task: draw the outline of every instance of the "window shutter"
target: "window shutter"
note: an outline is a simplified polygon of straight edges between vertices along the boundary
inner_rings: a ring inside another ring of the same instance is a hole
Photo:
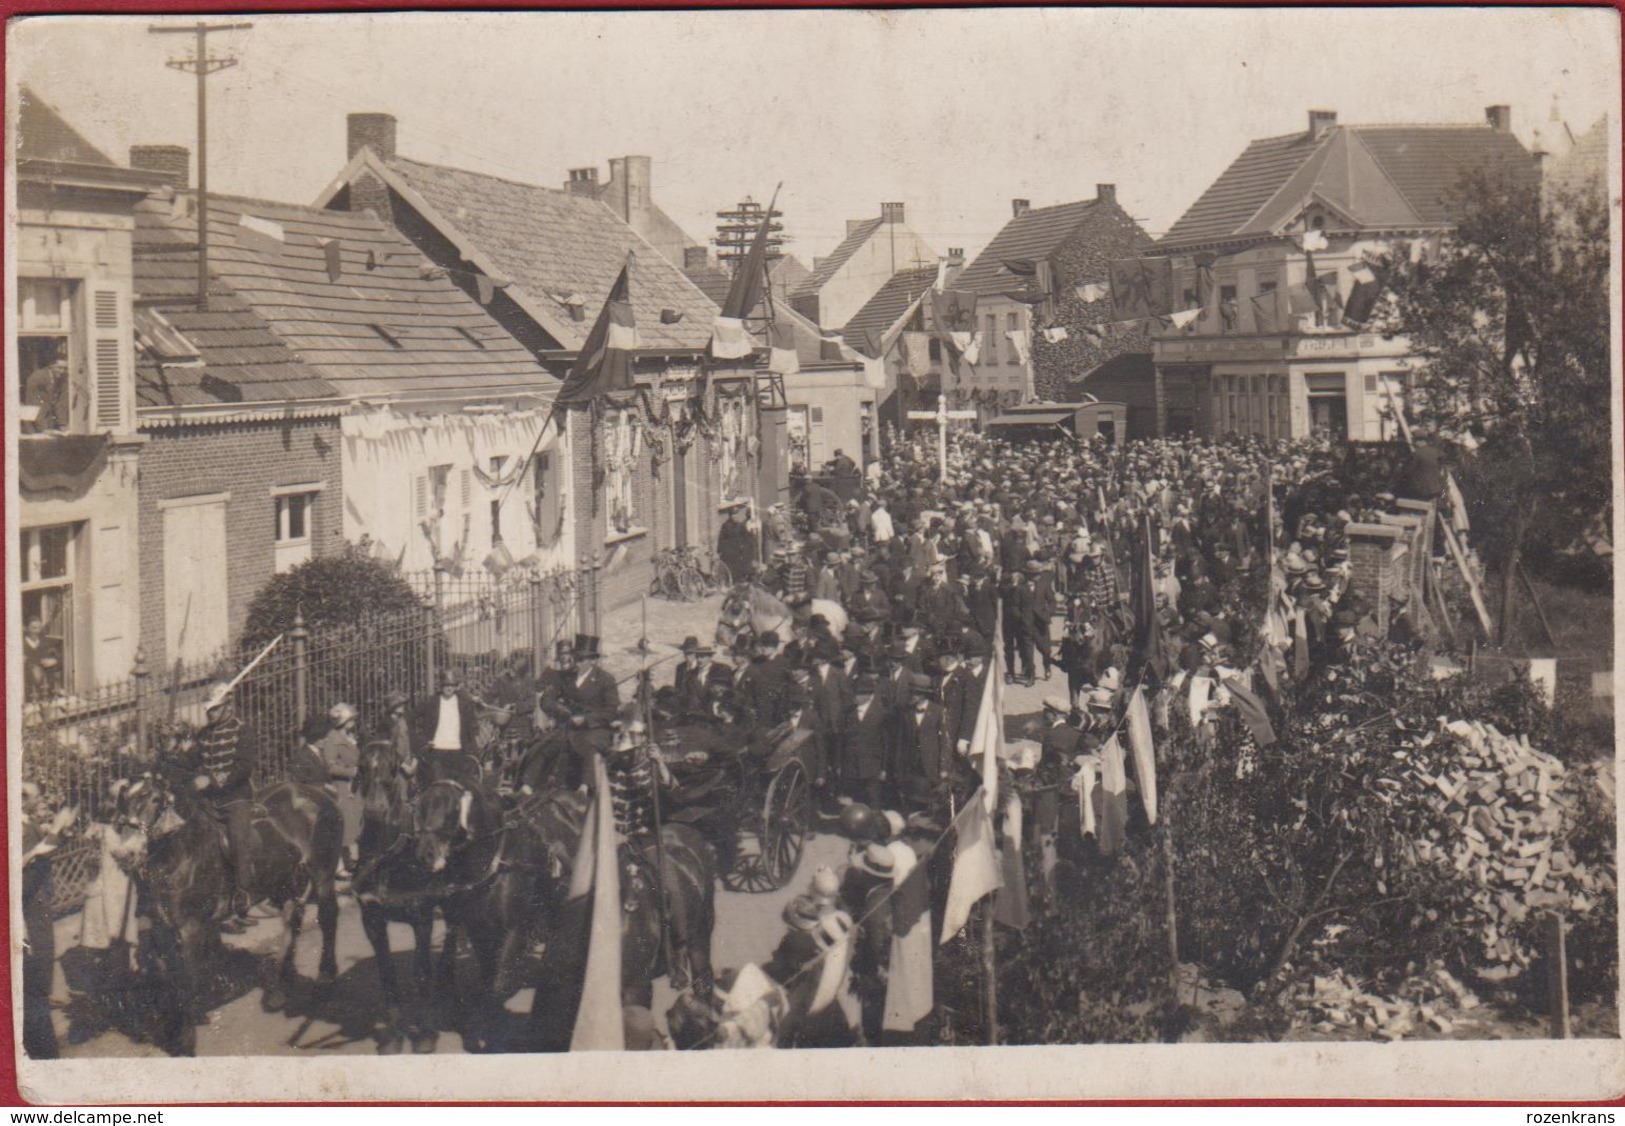
[[[120,291],[113,289],[96,289],[91,294],[90,361],[92,373],[93,417],[94,429],[98,431],[118,431],[125,429],[124,410],[124,363],[125,345],[122,324]]]
[[[424,475],[418,475],[414,480],[414,488],[415,496],[414,509],[415,517],[420,520],[426,518],[428,505],[428,478]]]
[[[462,506],[465,512],[472,508],[472,473],[470,469],[465,468],[461,470],[461,488]]]

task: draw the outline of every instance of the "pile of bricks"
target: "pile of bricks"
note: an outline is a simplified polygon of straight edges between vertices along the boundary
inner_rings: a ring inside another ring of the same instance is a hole
[[[1608,891],[1608,874],[1592,870],[1568,855],[1561,843],[1576,811],[1578,797],[1562,761],[1530,746],[1526,735],[1514,738],[1483,722],[1458,720],[1444,723],[1444,732],[1457,740],[1458,751],[1450,765],[1432,776],[1418,769],[1413,777],[1432,789],[1432,802],[1458,829],[1449,839],[1440,839],[1437,830],[1415,843],[1416,858],[1423,863],[1445,862],[1471,877],[1477,889],[1472,898],[1483,922],[1479,934],[1488,978],[1511,977],[1529,966],[1534,953],[1512,935],[1512,928],[1534,912],[1553,911],[1578,914],[1589,912]]]
[[[1472,1011],[1480,1007],[1480,998],[1437,963],[1430,972],[1411,977],[1389,998],[1368,992],[1342,969],[1324,976],[1317,975],[1303,984],[1291,999],[1296,1026],[1342,1037],[1355,1032],[1391,1041],[1422,1035],[1449,1036],[1462,1026],[1476,1023]]]

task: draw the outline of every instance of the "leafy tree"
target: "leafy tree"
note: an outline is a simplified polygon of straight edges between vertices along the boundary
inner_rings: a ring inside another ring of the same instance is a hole
[[[1487,563],[1501,570],[1509,586],[1519,559],[1527,551],[1550,563],[1555,553],[1575,543],[1611,503],[1610,342],[1608,211],[1602,193],[1544,194],[1533,178],[1477,172],[1466,177],[1447,200],[1457,226],[1434,260],[1413,261],[1404,252],[1372,260],[1388,294],[1379,323],[1383,331],[1405,335],[1421,362],[1409,412],[1418,429],[1457,441],[1470,434],[1480,443],[1476,455],[1462,466],[1465,486],[1474,498],[1475,540]]]
[[[243,648],[250,653],[293,628],[296,617],[303,616],[304,626],[315,634],[418,608],[422,604],[410,585],[389,566],[351,545],[343,553],[314,558],[274,578],[262,588],[251,603],[243,632]]]

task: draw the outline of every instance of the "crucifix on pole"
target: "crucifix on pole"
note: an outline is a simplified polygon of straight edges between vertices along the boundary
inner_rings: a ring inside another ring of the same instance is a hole
[[[939,481],[947,483],[947,435],[950,422],[956,420],[975,420],[978,416],[975,410],[948,410],[946,393],[940,393],[936,411],[908,411],[907,418],[917,420],[931,420],[936,422],[938,430]]]

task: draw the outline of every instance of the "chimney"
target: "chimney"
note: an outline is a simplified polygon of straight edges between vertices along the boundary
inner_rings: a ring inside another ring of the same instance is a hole
[[[905,205],[901,202],[882,202],[881,207],[881,218],[883,223],[890,224],[904,224]]]
[[[130,146],[129,163],[132,169],[162,173],[170,187],[182,192],[189,188],[190,152],[186,146],[151,144]]]
[[[1494,130],[1500,132],[1511,132],[1511,108],[1507,105],[1492,105],[1487,107],[1485,111],[1486,123]]]
[[[647,156],[626,156],[625,161],[627,223],[640,232],[647,231],[652,207],[652,159]]]
[[[1337,121],[1337,115],[1335,110],[1311,109],[1308,112],[1308,133],[1311,138],[1318,137],[1323,131],[1336,125]]]
[[[1096,183],[1096,202],[1115,205],[1117,201],[1115,184],[1109,183]]]
[[[950,267],[963,265],[965,261],[965,253],[963,248],[955,248],[949,247],[947,253],[946,258],[947,262]]]
[[[703,269],[709,264],[709,257],[708,248],[704,246],[689,246],[684,248],[684,260],[683,267],[685,271],[693,271]]]
[[[592,198],[596,197],[598,189],[598,168],[594,166],[568,170],[568,178],[564,189],[571,195]]]
[[[386,225],[393,225],[393,212],[389,186],[368,170],[363,170],[348,186],[348,210],[356,213],[370,211]]]
[[[1018,218],[1026,214],[1031,208],[1030,200],[1017,198],[1012,200],[1012,211],[1013,217]]]
[[[347,159],[351,159],[364,147],[370,148],[380,158],[386,161],[393,160],[396,155],[397,121],[393,115],[384,113],[351,113],[347,119]]]

